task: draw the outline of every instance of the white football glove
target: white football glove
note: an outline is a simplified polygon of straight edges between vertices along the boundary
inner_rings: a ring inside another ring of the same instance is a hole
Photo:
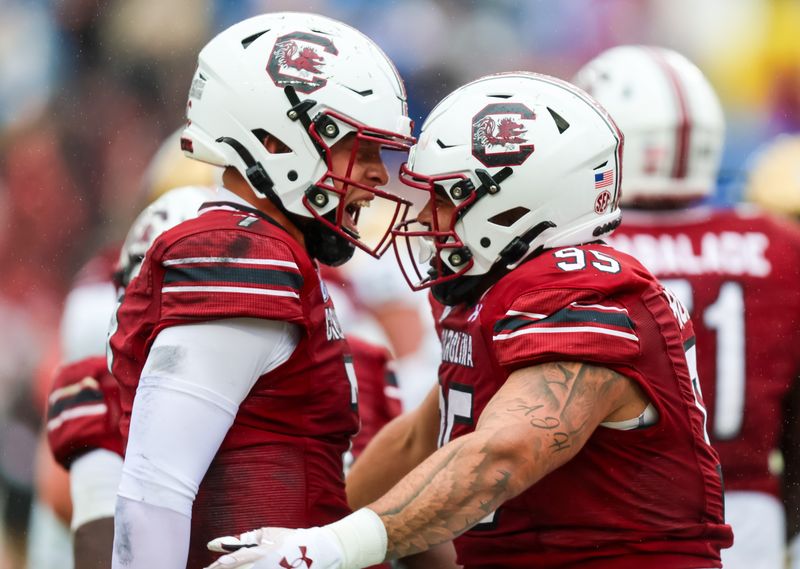
[[[238,538],[230,536],[218,538],[209,542],[208,547],[211,551],[227,553],[206,569],[307,569],[313,565],[314,569],[341,569],[343,552],[336,536],[331,530],[323,527],[317,527],[306,529],[292,529],[269,527],[255,530],[241,534]]]
[[[269,527],[246,532],[237,537],[229,536],[215,539],[208,543],[208,549],[227,554],[205,569],[310,569],[313,563],[313,569],[359,569],[380,563],[384,560],[387,550],[387,534],[381,518],[373,511],[367,508],[362,509],[336,522],[325,526],[305,529],[293,529]]]

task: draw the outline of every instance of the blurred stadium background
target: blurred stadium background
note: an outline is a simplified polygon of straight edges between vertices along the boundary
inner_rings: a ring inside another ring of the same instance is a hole
[[[396,63],[407,84],[413,117],[418,125],[437,100],[462,83],[490,72],[522,68],[568,78],[586,61],[604,49],[619,43],[659,44],[683,52],[706,72],[721,96],[728,120],[727,147],[716,203],[731,204],[740,196],[750,155],[762,144],[779,133],[800,131],[800,0],[383,0],[0,0],[0,275],[0,487],[12,490],[0,493],[8,532],[24,541],[27,518],[27,490],[32,486],[35,440],[40,421],[35,402],[36,376],[58,358],[55,343],[64,296],[79,267],[102,247],[121,238],[143,203],[142,174],[161,141],[181,123],[186,95],[197,51],[215,32],[251,14],[280,10],[314,11],[349,22],[376,40]],[[16,567],[8,559],[0,567]]]

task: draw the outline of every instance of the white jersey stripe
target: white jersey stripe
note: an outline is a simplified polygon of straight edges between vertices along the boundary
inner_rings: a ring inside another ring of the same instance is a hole
[[[544,328],[536,327],[525,328],[517,331],[505,334],[501,334],[493,336],[493,340],[504,340],[513,338],[521,335],[539,333],[543,334],[554,333],[562,333],[581,332],[602,334],[620,337],[636,341],[638,342],[638,337],[632,334],[615,330],[589,326],[578,326],[576,327]]]
[[[62,426],[64,422],[78,418],[88,416],[100,415],[107,412],[107,407],[105,403],[101,403],[97,404],[81,406],[65,410],[47,423],[47,430],[52,431]]]
[[[76,394],[85,388],[99,390],[100,386],[97,380],[91,376],[87,376],[78,382],[55,390],[51,393],[48,399],[50,404],[52,404],[65,397],[71,396]]]
[[[614,311],[628,313],[628,309],[618,307],[593,304],[585,305],[587,304],[581,304],[574,302],[570,305],[579,308],[593,308],[603,310]]]
[[[296,263],[289,261],[266,259],[238,258],[218,257],[194,257],[192,258],[173,259],[163,261],[163,266],[170,266],[205,263],[230,264],[244,264],[268,266],[274,266],[291,268],[299,270]]]
[[[505,315],[508,316],[524,316],[537,319],[542,319],[547,317],[549,315],[543,314],[526,312],[513,310],[508,310]]]
[[[189,292],[222,292],[248,294],[288,297],[299,299],[299,295],[295,292],[278,290],[270,290],[257,288],[228,286],[172,286],[162,288],[162,293]]]

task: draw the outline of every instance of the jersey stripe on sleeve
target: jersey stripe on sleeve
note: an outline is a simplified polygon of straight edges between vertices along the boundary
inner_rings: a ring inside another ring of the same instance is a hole
[[[64,422],[81,417],[93,415],[99,415],[107,412],[107,407],[104,401],[104,396],[97,380],[92,377],[88,376],[78,382],[54,390],[49,397],[49,406],[47,416],[47,430],[51,431],[60,427]]]
[[[626,308],[607,298],[598,302],[591,298],[577,298],[573,291],[548,290],[516,299],[492,328],[492,338],[498,362],[510,370],[544,361],[552,361],[558,359],[580,359],[596,362],[617,362],[640,352],[640,343],[634,322]]]
[[[550,315],[512,310],[507,311],[505,317],[495,324],[493,340],[504,340],[527,334],[587,333],[603,334],[623,338],[638,342],[638,338],[635,333],[634,326],[625,309],[617,307],[597,304],[580,304],[574,302]]]
[[[163,282],[162,293],[201,292],[222,292],[299,298],[299,292],[303,285],[303,277],[299,272],[295,263],[274,259],[256,259],[212,257],[196,257],[190,258],[167,260],[163,263],[166,269]]]

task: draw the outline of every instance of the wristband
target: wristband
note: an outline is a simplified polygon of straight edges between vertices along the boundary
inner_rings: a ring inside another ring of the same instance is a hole
[[[323,528],[331,531],[336,537],[343,551],[343,560],[341,569],[359,569],[382,563],[386,557],[388,541],[386,529],[378,514],[367,508],[362,508],[352,514]]]

